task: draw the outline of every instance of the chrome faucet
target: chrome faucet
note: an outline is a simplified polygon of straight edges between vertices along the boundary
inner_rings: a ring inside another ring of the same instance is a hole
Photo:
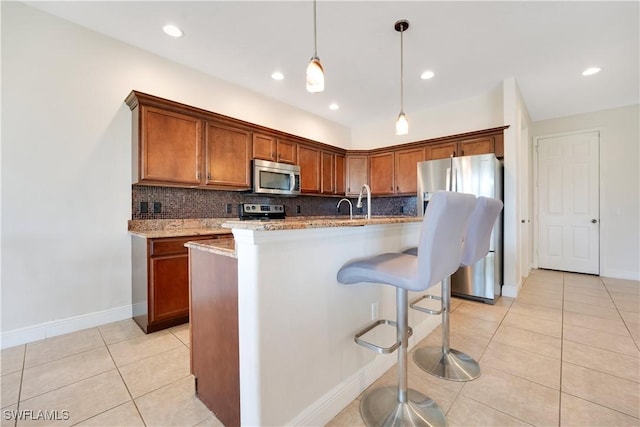
[[[361,189],[359,195],[356,206],[358,208],[362,208],[362,200],[363,190],[366,190],[367,200],[367,214],[366,218],[371,220],[371,192],[370,187],[366,184],[364,184]]]
[[[336,209],[339,210],[341,203],[345,201],[349,204],[349,209],[350,219],[353,219],[352,205],[351,201],[345,198],[341,198],[337,204]]]

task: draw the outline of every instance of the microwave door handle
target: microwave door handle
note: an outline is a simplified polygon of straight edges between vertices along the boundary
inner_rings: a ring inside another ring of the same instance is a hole
[[[296,180],[296,176],[294,172],[291,172],[290,175],[290,192],[292,192],[295,190]]]

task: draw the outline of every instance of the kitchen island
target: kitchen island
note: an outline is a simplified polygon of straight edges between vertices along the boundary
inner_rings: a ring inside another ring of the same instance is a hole
[[[370,284],[341,285],[336,281],[336,273],[348,261],[385,252],[399,252],[418,243],[421,217],[375,217],[371,219],[314,218],[265,221],[227,221],[221,225],[232,230],[235,241],[233,256],[236,270],[222,269],[233,272],[237,291],[237,331],[239,403],[240,424],[245,425],[324,425],[395,363],[395,355],[379,355],[355,344],[353,335],[376,318],[395,319],[395,289],[389,286]],[[411,311],[409,320],[414,332],[409,345],[414,345],[439,324],[439,317]],[[395,341],[395,330],[389,326],[387,331],[372,332],[368,338],[386,345]],[[210,270],[216,267],[206,256],[196,268],[192,261],[193,268]],[[205,245],[192,245],[189,252],[206,251]],[[231,257],[207,251],[211,257]],[[206,380],[197,373],[199,386]],[[194,334],[193,351],[199,346]],[[431,293],[440,292],[438,287],[430,289]],[[212,272],[210,278],[219,276]]]

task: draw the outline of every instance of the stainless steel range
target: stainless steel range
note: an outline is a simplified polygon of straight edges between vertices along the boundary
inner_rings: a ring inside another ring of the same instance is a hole
[[[285,218],[285,205],[267,204],[255,204],[245,203],[239,205],[238,208],[239,216],[240,220],[260,220],[283,219]]]

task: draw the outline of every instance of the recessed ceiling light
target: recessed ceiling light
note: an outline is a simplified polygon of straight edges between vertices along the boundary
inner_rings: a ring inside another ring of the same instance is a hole
[[[423,72],[420,77],[421,79],[425,80],[433,78],[435,74],[431,71],[429,70],[427,70]]]
[[[332,110],[337,110],[339,109],[339,105],[337,103],[333,103],[329,105],[329,109]]]
[[[588,76],[596,74],[602,70],[598,67],[591,67],[589,68],[588,68],[584,71],[582,73],[583,76]]]
[[[276,71],[271,74],[271,78],[275,80],[279,81],[284,79],[284,76],[282,72]]]
[[[183,36],[183,31],[178,27],[174,25],[170,24],[163,26],[163,31],[168,35],[172,37],[178,38]]]

